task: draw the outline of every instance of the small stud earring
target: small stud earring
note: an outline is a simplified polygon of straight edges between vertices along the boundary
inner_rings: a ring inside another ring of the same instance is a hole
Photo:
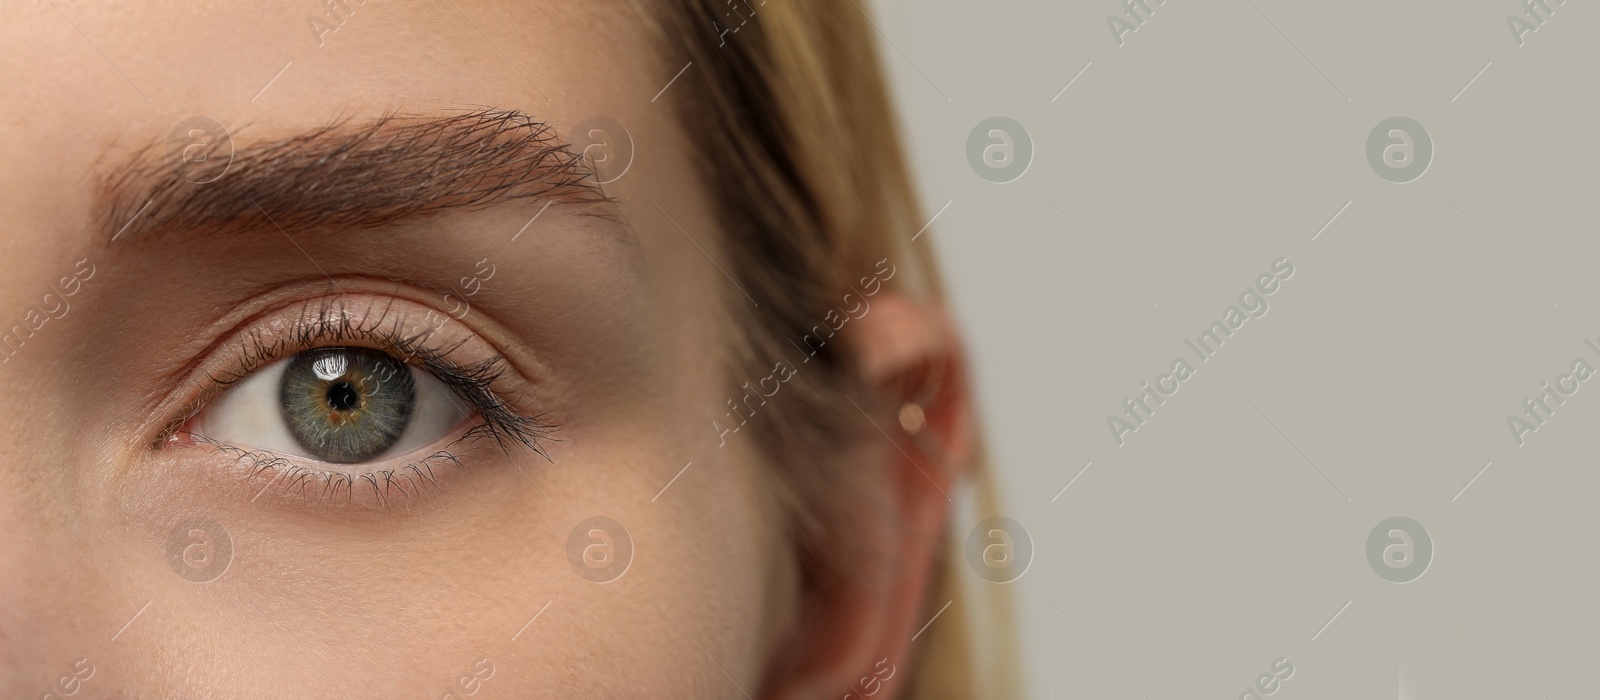
[[[926,426],[926,420],[922,407],[917,403],[905,403],[899,410],[898,418],[900,425],[906,433],[914,435],[921,431]]]

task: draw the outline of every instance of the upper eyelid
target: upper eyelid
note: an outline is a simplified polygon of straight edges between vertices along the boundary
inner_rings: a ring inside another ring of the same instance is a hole
[[[409,325],[396,318],[392,328],[385,323],[390,307],[386,307],[372,324],[351,323],[341,307],[325,306],[323,311],[309,314],[313,300],[307,300],[300,314],[291,327],[298,330],[298,335],[280,338],[276,346],[268,347],[258,344],[250,349],[257,354],[242,359],[238,374],[247,374],[308,347],[319,340],[336,340],[359,341],[377,339],[390,341],[393,346],[403,341],[416,342],[416,338],[428,338],[441,327],[442,323],[430,329],[425,328],[426,320],[438,318],[431,309],[424,317],[424,327]],[[341,312],[337,315],[344,320],[342,327],[332,325],[328,315],[329,310]],[[404,359],[414,359],[416,353],[412,352]],[[245,338],[256,339],[247,330]],[[396,350],[391,347],[381,347],[385,350]],[[283,348],[297,348],[288,351]]]

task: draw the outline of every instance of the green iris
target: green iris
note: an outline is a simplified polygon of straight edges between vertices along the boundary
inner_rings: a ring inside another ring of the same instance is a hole
[[[416,406],[416,390],[409,366],[384,352],[365,348],[320,348],[299,353],[291,360],[281,380],[280,407],[290,432],[309,457],[332,463],[351,463],[367,461],[383,453],[398,442],[409,422]]]

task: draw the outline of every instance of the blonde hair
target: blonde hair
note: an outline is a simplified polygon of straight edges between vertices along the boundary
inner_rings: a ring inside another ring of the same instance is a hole
[[[701,155],[701,173],[715,199],[727,249],[740,284],[761,306],[733,306],[736,320],[745,331],[734,376],[763,376],[776,358],[800,355],[804,365],[785,389],[785,400],[766,406],[752,424],[768,457],[777,464],[785,504],[790,508],[794,544],[809,585],[824,587],[844,570],[839,543],[849,543],[839,486],[853,476],[824,456],[841,438],[871,431],[846,395],[869,396],[850,354],[834,344],[802,342],[851,288],[854,278],[886,258],[897,272],[887,286],[919,299],[940,300],[943,294],[929,240],[909,241],[923,221],[900,146],[868,19],[853,0],[774,0],[744,9],[745,24],[732,33],[726,0],[670,0],[640,14],[656,22],[674,65],[694,61],[674,87],[673,98]],[[947,534],[939,573],[924,604],[928,620],[949,600],[951,605],[921,637],[903,698],[1018,697],[1006,590],[963,574],[962,538]],[[975,511],[985,517],[998,511],[990,473],[980,457],[966,471]]]

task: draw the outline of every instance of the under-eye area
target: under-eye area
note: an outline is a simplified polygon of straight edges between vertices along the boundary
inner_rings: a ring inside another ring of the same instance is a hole
[[[494,459],[525,452],[541,456],[556,427],[536,406],[528,406],[533,384],[512,370],[508,359],[458,321],[412,301],[378,295],[335,294],[283,305],[247,320],[212,348],[174,398],[177,407],[151,445],[155,451],[177,455],[196,469],[227,474],[249,483],[239,490],[253,502],[267,493],[365,507],[387,507],[392,501],[438,494],[454,476]]]

